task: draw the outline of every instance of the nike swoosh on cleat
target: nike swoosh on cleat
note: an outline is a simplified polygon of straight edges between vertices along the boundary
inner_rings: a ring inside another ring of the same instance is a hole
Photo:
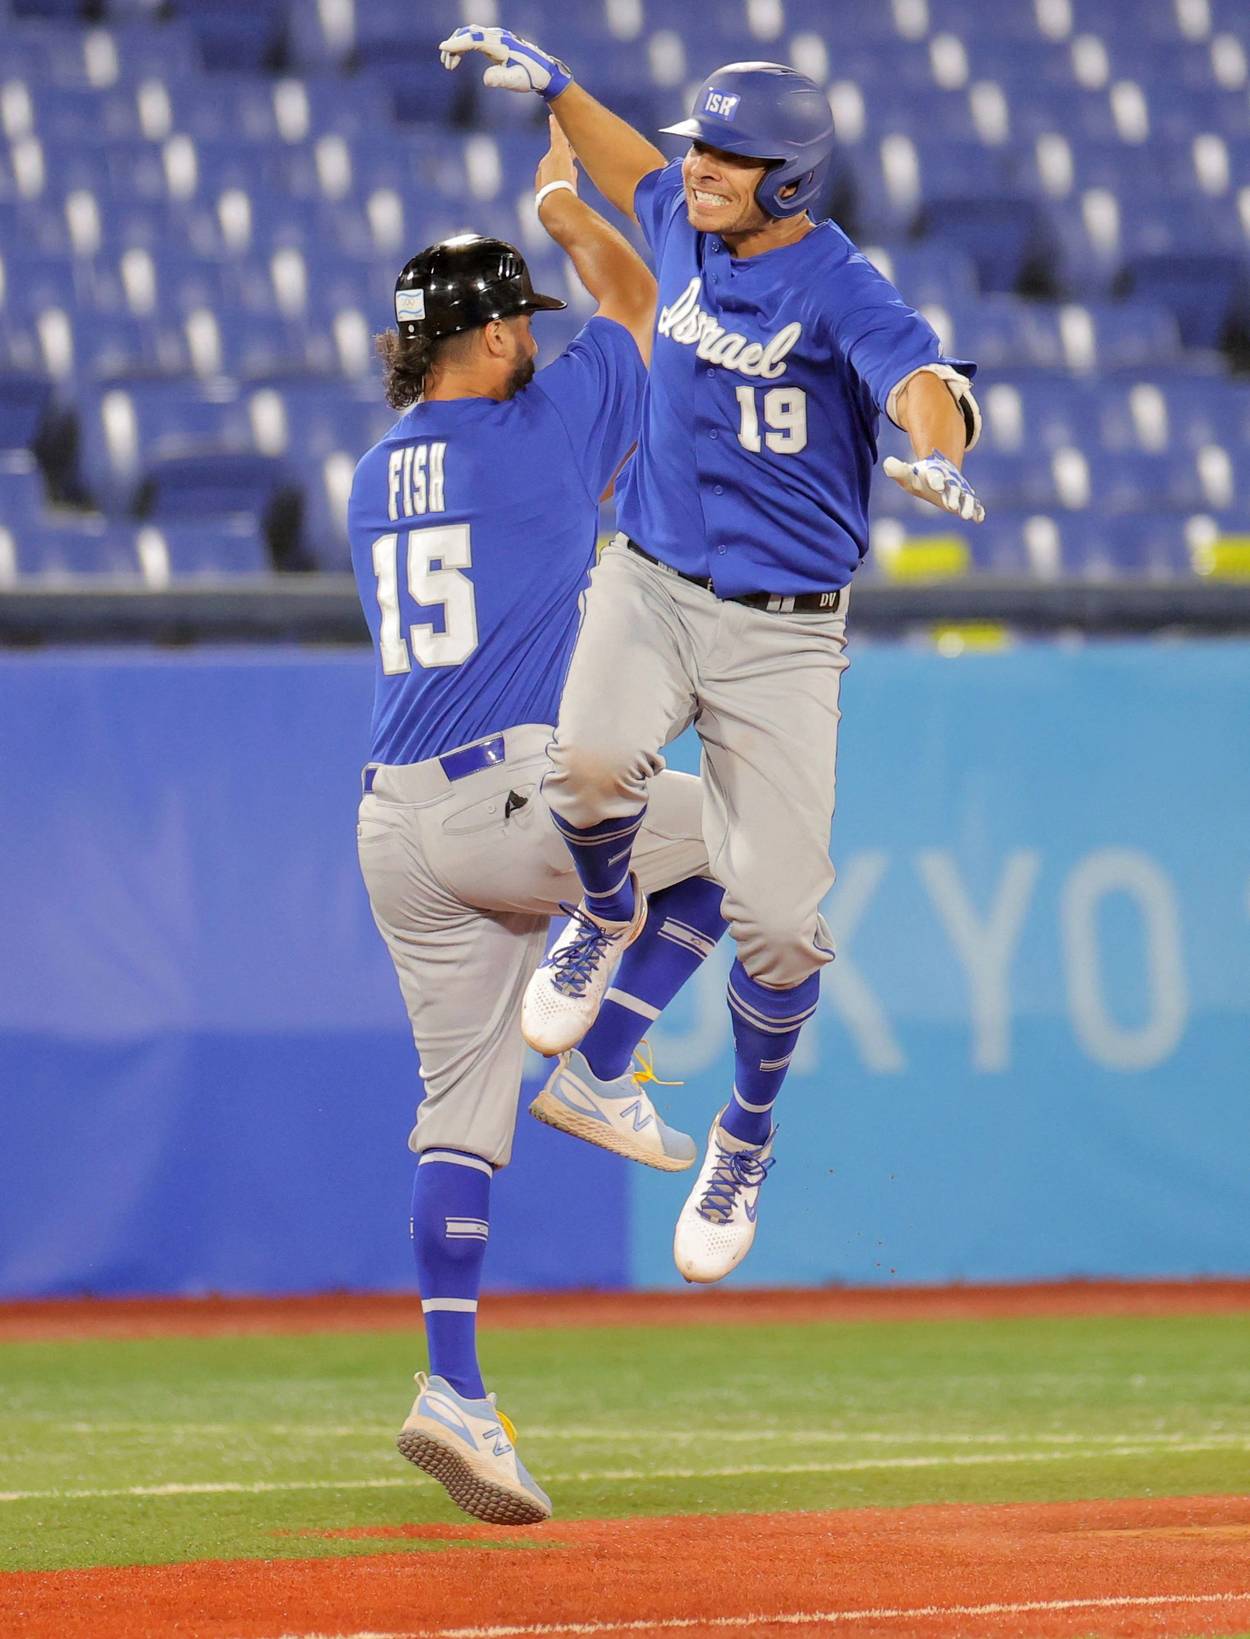
[[[749,1222],[755,1223],[757,1216],[757,1206],[755,1202],[744,1199],[744,1212]]]

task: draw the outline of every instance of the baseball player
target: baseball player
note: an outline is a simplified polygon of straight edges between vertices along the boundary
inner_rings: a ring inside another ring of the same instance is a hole
[[[459,1507],[488,1522],[525,1524],[549,1517],[552,1504],[517,1456],[514,1430],[484,1389],[476,1349],[476,1310],[490,1220],[491,1176],[510,1159],[524,1049],[518,1019],[524,983],[543,953],[551,915],[578,892],[577,876],[539,790],[597,532],[597,500],[636,437],[653,316],[654,279],[623,238],[577,197],[573,156],[556,128],[536,180],[539,216],[599,306],[564,354],[535,376],[531,315],[566,303],[535,292],[520,252],[500,240],[463,235],[430,247],[405,265],[394,291],[397,328],[380,337],[390,404],[407,412],[357,466],[348,510],[353,566],[376,653],[372,742],[359,812],[357,849],[374,916],[394,963],[420,1055],[425,1094],[410,1143],[417,1154],[411,1224],[431,1366],[397,1442],[403,1455],[441,1481]],[[644,1090],[649,1068],[629,1069],[642,1032],[709,951],[722,927],[720,887],[708,878],[698,780],[672,772],[656,782],[633,852],[638,878],[659,913],[619,966],[618,993],[578,1053],[560,1062],[535,1104],[542,1119],[665,1171],[692,1166],[696,1144],[661,1121]],[[590,954],[603,935],[574,916]]]
[[[935,333],[831,221],[811,218],[823,194],[835,139],[828,100],[809,79],[779,63],[733,63],[714,72],[698,91],[693,116],[666,130],[691,140],[684,159],[672,161],[578,86],[563,61],[500,28],[460,27],[441,46],[445,67],[476,51],[489,58],[485,84],[544,97],[592,179],[613,205],[636,218],[654,253],[660,287],[654,350],[637,450],[622,479],[618,534],[596,568],[562,702],[546,795],[584,885],[583,915],[599,922],[604,939],[591,967],[567,965],[570,942],[558,942],[529,985],[521,1016],[527,1039],[547,1053],[575,1044],[594,1018],[616,959],[647,913],[628,856],[652,803],[664,745],[692,721],[703,743],[704,833],[737,950],[727,990],[736,1058],[733,1091],[712,1124],[704,1163],[675,1228],[674,1261],[687,1280],[715,1282],[741,1262],[755,1236],[759,1191],[774,1160],[773,1107],[804,1022],[816,1009],[820,969],[835,956],[819,907],[834,878],[828,852],[850,580],[868,545],[867,505],[881,412],[909,433],[915,459],[887,461],[884,471],[917,497],[969,521],[985,515],[960,466],[980,431],[969,362],[945,358]]]

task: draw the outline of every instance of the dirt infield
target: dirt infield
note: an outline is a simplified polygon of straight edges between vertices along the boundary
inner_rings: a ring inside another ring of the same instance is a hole
[[[286,1635],[469,1636],[585,1633],[778,1635],[848,1631],[865,1639],[1070,1639],[1079,1635],[1186,1635],[1227,1632],[1250,1626],[1250,1498],[1208,1497],[980,1507],[949,1505],[902,1509],[559,1522],[514,1533],[473,1524],[393,1526],[340,1533],[387,1547],[403,1538],[408,1550],[344,1559],[243,1561],[13,1575],[0,1578],[0,1632],[28,1639],[276,1639]]]
[[[1086,1282],[1006,1286],[838,1288],[769,1291],[742,1290],[641,1293],[580,1292],[488,1295],[483,1301],[482,1326],[492,1329],[543,1326],[630,1326],[825,1321],[954,1320],[1038,1316],[1215,1314],[1250,1310],[1250,1281],[1215,1280],[1187,1282]],[[349,1294],[283,1298],[128,1299],[66,1299],[0,1305],[0,1342],[367,1330],[409,1330],[421,1321],[416,1293],[367,1295]]]

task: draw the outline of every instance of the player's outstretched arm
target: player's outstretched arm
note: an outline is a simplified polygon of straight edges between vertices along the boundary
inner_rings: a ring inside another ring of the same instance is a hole
[[[985,509],[961,470],[967,436],[964,414],[943,380],[930,372],[917,372],[900,394],[894,412],[899,425],[908,433],[916,459],[910,463],[891,456],[883,463],[883,472],[911,494],[961,518],[978,523],[984,520]]]
[[[619,232],[577,195],[577,163],[567,137],[553,118],[549,121],[550,145],[534,177],[539,218],[549,235],[567,253],[583,285],[597,302],[598,315],[618,321],[632,333],[644,360],[649,364],[657,284],[645,264]]]
[[[453,70],[467,53],[475,51],[490,61],[482,78],[488,86],[523,93],[537,93],[548,102],[593,182],[610,202],[627,216],[633,216],[635,190],[642,177],[666,165],[665,156],[653,144],[574,83],[568,65],[530,42],[503,28],[469,24],[455,30],[439,47],[443,66]]]

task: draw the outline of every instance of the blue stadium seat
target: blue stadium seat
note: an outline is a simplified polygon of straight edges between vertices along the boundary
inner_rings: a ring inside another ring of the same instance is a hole
[[[272,573],[268,543],[255,518],[244,516],[229,516],[208,522],[174,518],[144,525],[137,532],[137,548],[149,582],[162,583],[167,580],[211,579]]]
[[[973,80],[987,80],[1010,86],[1020,85],[1027,78],[1033,86],[1035,98],[1047,95],[1052,87],[1062,90],[1075,90],[1080,84],[1076,71],[1070,42],[1045,40],[1037,31],[1025,46],[1019,37],[1005,36],[996,29],[991,30],[982,26],[972,30],[965,36],[971,73]]]
[[[461,78],[462,70],[452,74],[443,69],[436,51],[425,45],[398,52],[394,46],[379,47],[375,53],[358,53],[358,78],[370,89],[383,116],[406,125],[444,127],[454,122],[467,125],[475,93],[471,81]]]
[[[145,136],[139,103],[131,87],[64,86],[34,83],[28,87],[33,113],[33,133],[43,141],[61,143],[86,141],[94,146],[104,140],[135,140]]]
[[[291,462],[297,473],[303,498],[302,542],[305,551],[316,568],[335,573],[350,572],[351,565],[346,522],[347,501],[355,467],[364,448],[358,451],[339,450],[322,457],[303,456],[298,450],[292,451]]]
[[[69,229],[64,213],[44,203],[5,200],[0,202],[0,256],[10,248],[21,247],[21,252],[38,256],[69,256],[72,251]]]
[[[1125,288],[1145,299],[1167,307],[1175,314],[1184,344],[1194,348],[1219,349],[1235,334],[1242,339],[1250,330],[1250,282],[1245,261],[1234,255],[1179,254],[1135,256],[1127,261],[1124,272]]]
[[[195,37],[204,66],[211,71],[260,71],[279,67],[284,57],[286,31],[285,0],[248,0],[245,5],[236,0],[191,0],[178,9]]]
[[[85,52],[86,34],[79,23],[49,22],[6,27],[0,34],[0,81],[17,81],[40,84],[86,85],[90,83]]]
[[[332,328],[223,306],[220,310],[207,310],[188,319],[187,330],[198,325],[200,334],[188,337],[199,344],[200,373],[223,373],[239,381],[282,373],[296,375],[311,370],[331,371],[340,360]]]
[[[110,315],[103,323],[98,315],[78,310],[69,315],[73,371],[81,380],[102,383],[113,379],[144,374],[186,375],[190,369],[190,359],[185,340],[179,329],[164,318],[142,317],[131,314]]]
[[[111,523],[100,517],[66,515],[62,520],[48,521],[13,533],[18,576],[62,581],[84,576],[139,578],[140,566],[136,551],[133,527]]]
[[[1196,451],[1208,445],[1224,445],[1241,453],[1250,447],[1250,382],[1215,372],[1137,372],[1119,381],[1102,382],[1099,387],[1100,440],[1107,449],[1181,449]]]
[[[200,75],[177,81],[165,80],[165,90],[169,99],[173,128],[192,137],[197,142],[222,138],[257,143],[285,140],[278,104],[280,94],[276,82],[267,75],[243,73],[219,73],[210,79]],[[307,116],[298,107],[287,120],[295,119],[297,128],[304,125]]]
[[[25,450],[33,448],[50,409],[52,398],[52,384],[46,375],[37,372],[10,370],[0,374],[0,450]]]
[[[83,0],[9,0],[13,15],[19,19],[68,20],[82,20],[86,8]]]
[[[1089,379],[1064,372],[1015,372],[993,372],[983,383],[978,383],[978,397],[985,419],[985,450],[1009,453],[1032,451],[1046,456],[1066,446],[1094,452],[1099,444],[1098,404]]]
[[[0,452],[0,525],[11,527],[28,525],[38,518],[42,510],[44,499],[44,483],[34,457],[25,451],[7,450]]]
[[[975,297],[977,288],[975,269],[971,260],[943,248],[920,244],[900,245],[892,243],[887,246],[861,246],[865,254],[892,282],[910,306],[920,307],[933,303],[946,303]]]
[[[134,507],[141,517],[159,526],[173,521],[201,523],[206,520],[247,519],[250,530],[265,536],[280,567],[299,567],[302,560],[300,537],[302,507],[292,470],[282,459],[252,451],[208,450],[160,456],[146,460]]]
[[[192,378],[134,377],[86,391],[80,398],[80,472],[89,492],[107,513],[125,511],[132,505],[141,476],[156,462],[208,450],[251,451],[253,443],[249,417],[231,382],[204,384]]]
[[[1000,84],[1009,101],[1013,136],[1016,142],[1026,141],[1046,133],[1061,133],[1074,142],[1120,140],[1120,133],[1109,96],[1105,89],[1078,87],[1046,86],[1044,95],[1039,95],[1037,86],[1030,76],[1026,59],[1021,62],[1018,74],[1013,78],[1001,77]]]
[[[1067,522],[1061,529],[1064,571],[1076,577],[1099,580],[1120,578],[1169,580],[1190,573],[1184,514],[1149,509],[1116,517],[1099,517],[1091,513]]]
[[[974,262],[982,289],[989,291],[1011,291],[1027,278],[1044,277],[1054,259],[1054,237],[1047,215],[1036,201],[1003,195],[997,198],[926,199],[918,225],[930,240],[952,245]]]
[[[34,322],[24,316],[20,318],[0,313],[0,371],[37,372],[44,370],[46,362],[38,331]]]
[[[105,202],[98,214],[98,255],[115,257],[126,249],[137,248],[160,254],[168,247],[177,247],[181,253],[209,259],[223,256],[226,250],[218,217],[207,203],[158,200],[136,202],[118,200]]]

